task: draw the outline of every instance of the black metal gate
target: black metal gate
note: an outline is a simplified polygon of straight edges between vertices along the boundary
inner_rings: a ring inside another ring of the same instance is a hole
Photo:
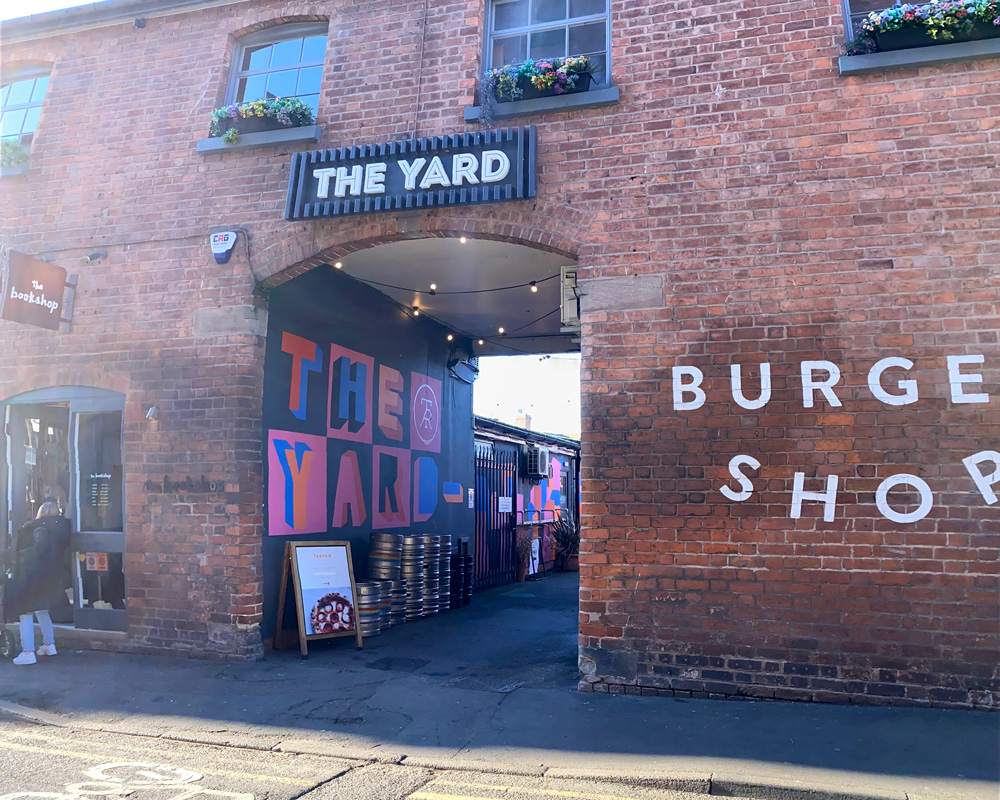
[[[498,442],[476,441],[475,537],[475,564],[474,587],[477,590],[514,582],[516,561],[515,548],[515,526],[517,507],[517,495],[516,490],[519,449],[517,445]],[[510,511],[500,512],[501,498],[509,498]]]

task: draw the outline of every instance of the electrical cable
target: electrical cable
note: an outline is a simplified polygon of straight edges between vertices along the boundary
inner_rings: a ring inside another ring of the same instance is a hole
[[[544,315],[520,327],[508,332],[509,334],[516,333],[537,323],[547,318],[560,311],[559,306]]]
[[[388,284],[366,279],[352,275],[356,280],[369,285],[417,294],[433,295],[435,296],[481,294],[529,287],[533,284],[537,285],[558,278],[560,275],[554,275],[528,282],[514,285],[477,290],[448,291],[430,290],[422,290]]]

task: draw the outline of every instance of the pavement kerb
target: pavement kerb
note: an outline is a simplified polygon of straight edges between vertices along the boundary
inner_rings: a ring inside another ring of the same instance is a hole
[[[572,780],[597,781],[723,797],[744,798],[748,800],[909,800],[905,792],[871,793],[852,792],[830,787],[825,788],[767,782],[757,779],[751,780],[712,773],[693,773],[675,772],[656,774],[631,774],[624,771],[596,770],[592,771],[541,766],[529,769],[513,766],[509,768],[499,767],[494,764],[457,763],[446,760],[418,758],[396,753],[373,757],[371,753],[359,754],[347,749],[314,746],[302,740],[280,741],[272,746],[226,743],[182,733],[166,732],[152,734],[112,725],[102,725],[67,718],[60,715],[5,701],[0,701],[0,712],[46,726],[192,743],[227,748],[309,755],[355,762],[357,767],[378,763],[391,763],[440,771],[485,773]]]

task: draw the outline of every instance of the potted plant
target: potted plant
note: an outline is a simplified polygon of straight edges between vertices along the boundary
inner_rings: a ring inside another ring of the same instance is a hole
[[[314,120],[311,108],[296,98],[283,98],[279,97],[251,101],[222,107],[213,111],[209,136],[222,138],[225,143],[232,144],[237,141],[240,134],[254,133],[313,124]]]
[[[516,540],[516,558],[515,581],[520,583],[525,581],[528,569],[528,565],[532,550],[532,540],[530,535],[526,532],[518,532]]]
[[[10,138],[0,140],[0,167],[16,167],[27,163],[28,159],[28,150],[15,139]]]
[[[880,11],[872,12],[861,22],[861,37],[875,42],[880,51],[890,51],[948,43],[1000,37],[1000,0],[940,0],[935,2],[920,4],[899,4]]]
[[[558,567],[565,571],[579,571],[579,549],[581,532],[579,523],[570,512],[564,511],[552,526],[551,534],[555,544],[555,558]]]
[[[527,60],[521,64],[506,65],[487,71],[480,85],[480,97],[481,117],[486,125],[490,124],[494,104],[589,91],[593,79],[591,62],[584,56],[573,56],[566,58]]]

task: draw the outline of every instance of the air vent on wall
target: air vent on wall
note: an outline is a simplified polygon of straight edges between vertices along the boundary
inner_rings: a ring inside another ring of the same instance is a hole
[[[547,447],[527,446],[525,454],[525,476],[535,478],[544,478],[549,476],[550,453]]]

